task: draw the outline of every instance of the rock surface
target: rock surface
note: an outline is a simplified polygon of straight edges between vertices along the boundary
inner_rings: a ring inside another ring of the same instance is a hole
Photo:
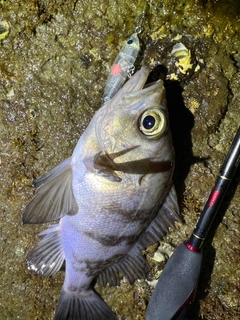
[[[166,71],[166,85],[176,156],[176,170],[174,178],[181,205],[184,223],[166,237],[167,252],[178,245],[189,236],[204,205],[219,169],[240,123],[240,36],[240,1],[175,1],[115,1],[113,6],[110,1],[46,0],[30,1],[0,0],[0,182],[1,186],[0,203],[0,320],[52,319],[64,277],[64,270],[48,280],[29,273],[25,264],[25,256],[37,241],[36,234],[47,226],[22,226],[21,221],[21,209],[32,197],[34,190],[31,186],[32,179],[48,171],[71,154],[79,136],[84,130],[95,111],[99,108],[104,87],[110,67],[124,40],[135,31],[137,17],[145,10],[146,14],[141,38],[148,63],[165,65]],[[195,303],[189,311],[188,320],[239,319],[240,272],[239,267],[239,224],[240,190],[236,180],[223,204],[223,208],[219,213],[219,218],[210,234],[204,254],[204,261]],[[148,280],[139,280],[132,287],[124,280],[119,288],[96,288],[122,320],[143,320],[147,302],[151,295],[154,282],[164,265],[164,259],[153,259],[156,246],[147,251],[152,270]],[[178,42],[184,46],[177,54],[171,51]]]

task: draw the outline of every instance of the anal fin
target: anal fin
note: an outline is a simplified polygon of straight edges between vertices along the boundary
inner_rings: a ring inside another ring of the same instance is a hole
[[[136,243],[126,256],[121,259],[115,264],[109,267],[104,270],[99,274],[97,279],[98,283],[104,286],[108,284],[111,286],[120,286],[120,273],[128,280],[130,284],[133,284],[136,279],[144,279],[147,275],[150,270],[145,258],[140,251]]]
[[[32,251],[30,251],[26,258],[28,269],[35,273],[45,277],[49,277],[55,274],[61,267],[63,263],[64,259],[64,253],[61,244],[59,224],[55,224],[57,225],[53,225],[39,234],[37,235],[42,238],[40,241]]]

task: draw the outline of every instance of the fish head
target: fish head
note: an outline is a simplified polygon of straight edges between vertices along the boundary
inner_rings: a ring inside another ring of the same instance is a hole
[[[114,163],[134,162],[146,159],[154,161],[173,161],[174,156],[169,127],[168,114],[166,103],[164,85],[162,80],[146,85],[145,86],[150,70],[147,66],[143,66],[133,77],[129,79],[113,98],[103,107],[99,111],[95,127],[97,139],[103,153],[107,154]]]

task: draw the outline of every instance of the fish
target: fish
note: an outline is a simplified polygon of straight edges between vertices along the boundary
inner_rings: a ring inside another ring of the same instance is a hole
[[[102,105],[108,102],[118,91],[122,86],[128,77],[130,77],[133,72],[135,67],[134,64],[138,55],[140,48],[140,44],[137,32],[133,33],[126,41],[124,45],[118,54],[111,68],[111,70],[106,83],[103,95],[102,101]]]
[[[88,126],[81,136],[71,156],[58,165],[48,173],[34,180],[33,184],[36,188],[35,195],[23,211],[23,223],[36,224],[59,220],[39,234],[40,240],[34,249],[27,254],[26,261],[29,270],[41,276],[47,277],[54,276],[60,269],[65,259],[65,277],[55,315],[54,320],[111,320],[116,319],[116,315],[94,290],[93,282],[97,281],[103,285],[119,285],[122,275],[132,284],[137,279],[146,277],[149,267],[142,252],[148,246],[159,241],[169,232],[169,227],[174,227],[176,221],[180,221],[177,198],[172,179],[174,167],[174,150],[171,135],[163,81],[159,80],[153,83],[146,84],[150,71],[149,66],[143,65],[118,91],[114,96],[95,113]]]

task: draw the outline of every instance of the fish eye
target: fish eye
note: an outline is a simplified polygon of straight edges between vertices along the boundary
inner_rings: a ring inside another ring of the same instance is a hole
[[[133,39],[129,39],[127,42],[128,46],[129,45],[133,43]]]
[[[153,128],[155,124],[156,120],[155,122],[155,117],[151,115],[147,115],[143,120],[142,124],[145,129],[149,130]]]
[[[167,122],[166,124],[166,119],[164,113],[158,109],[152,109],[144,112],[141,116],[139,120],[139,127],[140,131],[150,139],[155,139],[160,137],[164,132],[166,128]]]

